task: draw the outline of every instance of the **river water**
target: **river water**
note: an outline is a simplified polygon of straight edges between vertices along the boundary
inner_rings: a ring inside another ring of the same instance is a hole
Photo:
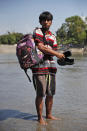
[[[37,121],[37,116],[34,102],[35,100],[35,93],[32,82],[30,84],[26,76],[19,66],[15,54],[0,54],[0,131],[87,131],[87,56],[79,55],[75,55],[73,56],[75,60],[75,64],[70,66],[61,66],[57,65],[58,70],[56,80],[57,78],[56,89],[56,95],[54,96],[53,113],[54,116],[61,118],[61,120],[54,121],[52,120],[47,120],[48,125],[46,126],[41,126]],[[45,118],[45,106],[44,104],[43,114],[44,120]],[[31,78],[32,77],[31,72],[32,71],[28,71],[28,72]]]

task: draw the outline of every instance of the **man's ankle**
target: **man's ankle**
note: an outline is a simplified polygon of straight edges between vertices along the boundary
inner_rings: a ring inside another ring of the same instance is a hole
[[[43,120],[43,117],[42,116],[38,116],[38,120]]]
[[[47,122],[42,118],[44,117],[40,117],[39,119],[38,117],[38,122],[42,125],[47,125]]]

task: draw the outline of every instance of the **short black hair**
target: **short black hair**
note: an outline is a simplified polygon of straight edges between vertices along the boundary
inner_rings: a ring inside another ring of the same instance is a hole
[[[44,12],[42,12],[39,17],[39,21],[40,23],[44,20],[51,20],[52,21],[53,20],[53,16],[50,12],[46,11]]]

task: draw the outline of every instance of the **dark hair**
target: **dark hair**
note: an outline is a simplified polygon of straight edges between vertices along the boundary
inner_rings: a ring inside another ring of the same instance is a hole
[[[50,12],[46,11],[44,12],[42,12],[39,17],[39,21],[40,23],[44,20],[51,20],[52,21],[53,20],[53,16]]]

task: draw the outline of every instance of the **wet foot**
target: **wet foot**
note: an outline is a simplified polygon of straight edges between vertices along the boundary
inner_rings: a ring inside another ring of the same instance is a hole
[[[47,119],[56,120],[62,120],[59,118],[55,117],[51,115],[46,117]]]
[[[47,125],[47,122],[42,118],[37,121],[42,125]]]

